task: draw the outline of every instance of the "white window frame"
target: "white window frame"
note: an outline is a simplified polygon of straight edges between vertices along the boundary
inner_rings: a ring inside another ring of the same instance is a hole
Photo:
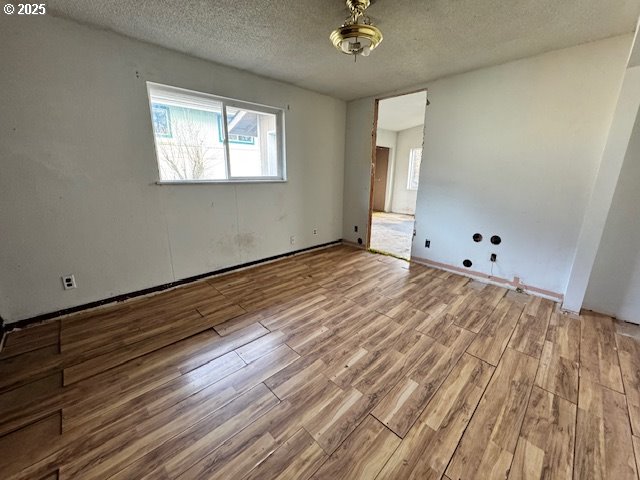
[[[418,171],[418,175],[416,179],[416,186],[414,189],[412,183],[412,175],[415,169],[414,164],[416,160],[416,152],[420,150],[420,162],[422,159],[423,147],[415,147],[410,149],[409,162],[407,180],[407,190],[413,191],[417,191],[419,186],[419,169]]]
[[[286,182],[285,135],[284,108],[269,106],[215,95],[152,82],[146,82],[147,86],[148,102],[149,111],[152,119],[152,91],[156,94],[166,93],[174,98],[178,97],[185,104],[193,103],[195,107],[200,107],[197,100],[220,102],[222,106],[222,122],[223,140],[225,155],[225,171],[227,179],[162,180],[161,176],[155,134],[152,127],[152,132],[156,157],[156,163],[158,170],[158,179],[155,183],[159,185],[202,184],[256,183],[277,183]],[[280,175],[272,176],[231,177],[230,151],[228,136],[227,107],[231,107],[275,115],[276,119],[277,161],[277,168]]]

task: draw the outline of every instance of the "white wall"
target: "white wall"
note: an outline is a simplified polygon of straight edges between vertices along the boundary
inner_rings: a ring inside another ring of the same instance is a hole
[[[608,314],[630,322],[640,323],[640,188],[640,115],[636,115],[635,124],[617,185],[587,289],[584,304],[585,308]]]
[[[385,206],[384,211],[388,213],[391,209],[395,172],[397,141],[397,132],[389,130],[378,128],[376,138],[376,146],[385,147],[389,148],[387,180],[385,195]]]
[[[426,108],[425,143],[416,212],[417,237],[411,255],[459,267],[466,257],[473,261],[473,271],[491,273],[490,252],[499,254],[492,274],[510,280],[517,275],[526,284],[561,294],[566,285],[579,231],[614,109],[632,38],[625,35],[446,78],[416,87],[428,89],[431,106]],[[348,103],[348,111],[345,181],[345,224],[366,222],[368,197],[365,188],[370,148],[367,144],[367,128],[373,120],[373,97]],[[493,234],[502,235],[503,244],[494,248],[487,240]],[[478,245],[470,238],[477,231],[487,239]],[[425,238],[431,239],[431,249],[424,249]],[[345,238],[354,234],[345,229]]]
[[[371,171],[372,151],[373,138],[375,133],[373,129],[375,104],[372,97],[352,101],[347,104],[344,181],[343,230],[343,239],[352,242],[358,242],[359,238],[363,245],[366,243],[369,211],[369,199],[371,183],[370,175]],[[354,227],[358,228],[357,233]]]
[[[216,65],[134,40],[53,17],[11,18],[0,16],[1,113],[0,169],[0,290],[3,294],[0,315],[10,322],[262,258],[342,238],[345,102],[227,67]],[[158,175],[145,84],[147,80],[285,108],[288,182],[271,184],[156,186]],[[60,275],[75,273],[79,289],[68,291],[62,289]],[[296,245],[290,245],[289,236],[296,235]]]
[[[397,132],[397,152],[395,166],[394,183],[391,207],[391,211],[397,213],[410,214],[414,214],[416,205],[417,195],[417,190],[408,190],[407,185],[409,168],[410,152],[412,148],[418,148],[423,146],[423,133],[424,125],[415,127]]]
[[[639,41],[637,30],[619,93],[615,112],[609,130],[606,144],[602,154],[598,171],[585,213],[569,278],[562,308],[571,312],[579,312],[583,304],[604,231],[628,148],[630,144],[634,126],[640,105],[640,68],[633,66],[634,56],[633,52],[637,51]]]

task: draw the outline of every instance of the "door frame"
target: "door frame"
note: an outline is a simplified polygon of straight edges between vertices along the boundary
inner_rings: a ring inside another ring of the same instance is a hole
[[[379,107],[379,101],[420,92],[427,92],[427,106],[429,105],[428,94],[428,90],[426,87],[400,93],[375,97],[374,102],[373,122],[371,139],[372,137],[372,146],[370,172],[369,206],[368,215],[367,232],[365,246],[366,250],[370,250],[374,193],[375,171],[377,139],[377,131]]]

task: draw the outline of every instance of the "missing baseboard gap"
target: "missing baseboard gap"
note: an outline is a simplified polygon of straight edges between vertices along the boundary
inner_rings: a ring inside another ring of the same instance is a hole
[[[410,261],[423,265],[440,270],[446,271],[487,283],[516,291],[520,290],[524,293],[561,303],[564,299],[564,295],[555,292],[551,292],[537,287],[523,284],[519,277],[515,277],[512,281],[499,277],[488,275],[481,272],[471,271],[453,266],[417,257],[413,257]]]
[[[365,244],[358,244],[358,243],[343,239],[341,242],[344,245],[361,249],[365,250],[367,248],[363,245]]]
[[[8,323],[4,322],[2,327],[3,339],[5,334],[16,329],[20,329],[38,323],[44,323],[51,320],[81,312],[96,310],[109,307],[114,304],[141,297],[150,297],[192,283],[206,279],[213,278],[232,272],[245,270],[260,265],[272,263],[287,257],[291,257],[317,250],[321,250],[342,244],[343,240],[339,239],[330,242],[285,253],[235,266],[228,267],[215,271],[201,274],[176,281],[96,301],[52,312],[41,314],[30,318]]]

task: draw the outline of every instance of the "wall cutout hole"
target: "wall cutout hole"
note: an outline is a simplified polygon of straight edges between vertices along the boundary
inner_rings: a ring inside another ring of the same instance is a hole
[[[473,265],[472,264],[471,260],[467,259],[466,258],[463,262],[463,265],[468,268],[469,268]]]
[[[363,244],[363,242],[362,238],[358,238],[357,241],[358,244],[361,245]]]
[[[483,238],[481,234],[479,233],[475,233],[473,236],[473,241],[477,243],[482,241]]]
[[[495,235],[493,236],[492,236],[490,240],[492,244],[497,245],[499,245],[501,242],[502,241],[500,236]]]

